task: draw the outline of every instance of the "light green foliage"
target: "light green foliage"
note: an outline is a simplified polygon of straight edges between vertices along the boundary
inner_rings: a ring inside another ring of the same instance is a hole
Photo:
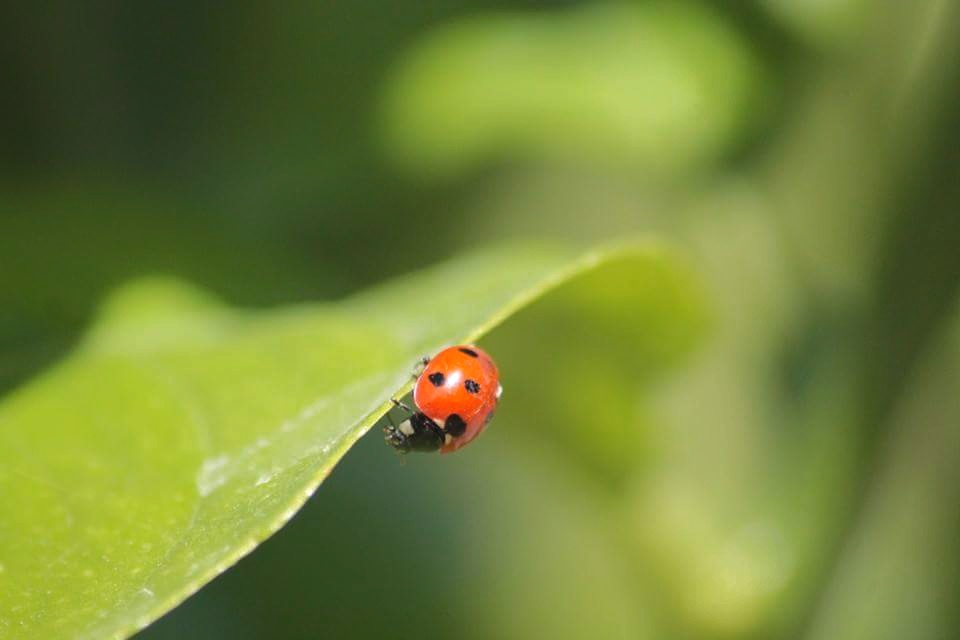
[[[386,126],[390,149],[405,168],[431,175],[455,174],[493,156],[548,157],[670,173],[713,158],[727,147],[751,109],[758,82],[758,64],[737,34],[722,19],[697,4],[659,3],[590,6],[566,13],[535,15],[501,15],[471,19],[435,31],[414,50],[395,76],[386,102]]]
[[[259,312],[230,309],[186,285],[166,280],[141,280],[116,293],[103,307],[100,318],[78,349],[63,363],[9,396],[0,408],[0,633],[26,638],[126,636],[154,620],[246,554],[293,516],[343,455],[389,406],[388,397],[409,387],[412,362],[446,344],[474,340],[537,297],[573,278],[550,302],[598,318],[621,318],[608,328],[636,338],[646,333],[652,364],[687,348],[704,317],[688,274],[656,245],[644,243],[610,251],[584,254],[549,247],[517,246],[471,254],[336,303]],[[600,294],[596,313],[581,288],[587,283]],[[607,314],[618,305],[639,314]],[[547,357],[538,365],[547,369],[558,365]],[[512,353],[504,353],[503,366],[510,367]]]

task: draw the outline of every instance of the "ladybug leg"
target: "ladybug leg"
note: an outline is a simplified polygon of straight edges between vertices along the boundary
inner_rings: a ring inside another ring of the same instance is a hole
[[[421,412],[415,411],[401,401],[391,397],[391,402],[397,407],[405,411],[412,417],[417,417],[421,420],[428,422],[431,425],[442,435],[446,433],[443,426],[440,425]]]
[[[391,397],[390,399],[393,404],[398,408],[402,409],[410,415],[414,415],[416,413],[408,406],[401,401],[395,398]]]
[[[397,426],[389,412],[386,414],[389,422],[383,429],[385,441],[401,455],[410,451],[407,435]]]
[[[419,411],[415,411],[403,402],[394,398],[390,398],[391,402],[398,408],[402,409],[407,413],[412,416],[418,415],[422,416],[422,419],[427,421],[442,432],[444,428],[431,419],[427,417]]]
[[[430,356],[422,356],[417,362],[411,374],[411,375],[414,380],[418,379],[424,370],[431,360]]]

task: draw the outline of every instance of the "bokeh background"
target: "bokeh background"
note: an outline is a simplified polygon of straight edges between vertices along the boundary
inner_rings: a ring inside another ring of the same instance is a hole
[[[949,0],[783,0],[584,2],[433,0],[429,2],[99,2],[4,4],[0,12],[0,390],[9,390],[67,352],[107,290],[137,275],[166,272],[205,286],[236,305],[257,306],[340,297],[372,283],[501,239],[536,238],[589,244],[655,231],[680,248],[703,283],[704,309],[658,320],[663,331],[648,337],[633,330],[649,310],[611,306],[601,285],[583,284],[574,304],[546,301],[510,321],[484,343],[501,361],[507,394],[494,427],[467,451],[448,458],[418,458],[401,467],[375,434],[358,444],[296,519],[240,564],[142,634],[142,638],[948,638],[960,636],[960,319],[956,315],[960,266],[960,7]]]

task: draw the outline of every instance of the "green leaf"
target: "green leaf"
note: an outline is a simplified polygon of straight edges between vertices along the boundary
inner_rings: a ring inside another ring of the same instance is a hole
[[[391,81],[384,100],[383,130],[388,150],[403,168],[432,178],[458,174],[492,158],[555,159],[669,174],[699,166],[721,155],[736,140],[761,103],[762,67],[743,39],[721,15],[697,4],[669,2],[589,5],[562,13],[497,13],[454,22],[429,32],[408,55]]]
[[[467,255],[333,304],[295,306],[270,312],[229,309],[205,294],[180,283],[159,279],[140,281],[120,291],[104,305],[99,320],[75,353],[59,366],[4,399],[0,413],[0,634],[26,638],[128,636],[163,614],[236,562],[291,518],[351,446],[384,414],[392,395],[410,390],[410,369],[417,358],[450,343],[475,341],[522,307],[569,280],[602,283],[605,278],[622,283],[602,291],[602,304],[609,307],[615,297],[643,296],[648,313],[622,329],[642,332],[645,319],[675,317],[678,326],[694,328],[701,313],[689,273],[656,243],[642,242],[588,254],[547,246],[512,246]],[[584,290],[572,287],[573,299],[583,298]]]

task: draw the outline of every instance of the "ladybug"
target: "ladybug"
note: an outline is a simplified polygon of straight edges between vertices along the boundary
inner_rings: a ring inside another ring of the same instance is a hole
[[[459,345],[444,349],[432,358],[423,360],[424,369],[417,378],[413,393],[413,400],[417,410],[411,409],[396,399],[392,399],[395,405],[408,412],[411,416],[399,425],[390,425],[384,428],[386,442],[402,454],[412,451],[451,453],[465,446],[477,437],[490,421],[502,393],[497,367],[489,355],[474,345]]]

